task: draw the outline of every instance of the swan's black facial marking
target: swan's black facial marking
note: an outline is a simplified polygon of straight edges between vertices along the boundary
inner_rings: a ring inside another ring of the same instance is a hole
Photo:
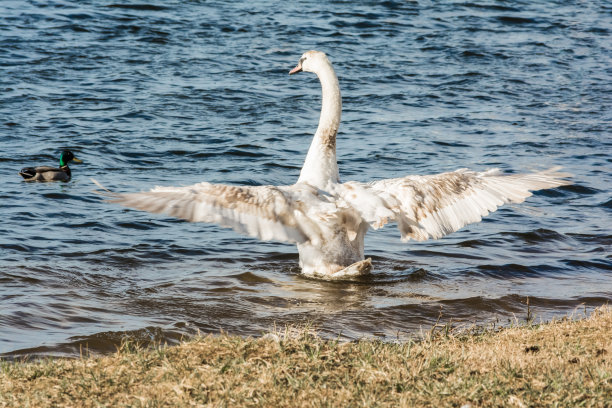
[[[296,67],[289,72],[289,75],[292,75],[297,73],[302,72],[302,65],[306,58],[305,56],[302,56],[299,61]]]

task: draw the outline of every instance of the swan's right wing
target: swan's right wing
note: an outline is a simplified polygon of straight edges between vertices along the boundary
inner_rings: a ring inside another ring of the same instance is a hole
[[[530,191],[556,187],[572,183],[563,179],[567,174],[557,172],[558,168],[531,174],[501,175],[497,169],[480,173],[462,169],[453,172],[424,176],[409,176],[366,183],[349,182],[343,184],[341,197],[362,214],[363,219],[375,228],[382,226],[389,220],[396,220],[403,240],[425,240],[431,238],[437,239],[457,230],[470,223],[477,222],[500,206],[508,202],[519,203],[532,195]]]
[[[308,205],[312,206],[321,201],[317,191],[306,186],[235,186],[203,182],[192,186],[182,187],[157,187],[148,192],[130,193],[106,193],[110,200],[121,205],[155,213],[163,213],[192,222],[202,222],[213,223],[232,228],[237,231],[264,240],[275,240],[299,243],[306,241],[321,234],[316,225],[306,214]]]

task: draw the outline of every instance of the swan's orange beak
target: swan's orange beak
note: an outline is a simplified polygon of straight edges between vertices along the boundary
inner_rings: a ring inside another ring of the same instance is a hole
[[[302,71],[301,61],[297,66],[290,71],[289,70],[289,75],[293,75],[294,74]]]

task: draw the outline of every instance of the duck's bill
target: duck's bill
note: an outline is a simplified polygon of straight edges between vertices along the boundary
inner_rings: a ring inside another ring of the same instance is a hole
[[[293,74],[301,72],[302,70],[301,64],[298,64],[297,66],[290,71],[289,70],[289,75],[293,75]]]
[[[74,161],[76,163],[83,163],[83,161],[75,157],[71,160]]]

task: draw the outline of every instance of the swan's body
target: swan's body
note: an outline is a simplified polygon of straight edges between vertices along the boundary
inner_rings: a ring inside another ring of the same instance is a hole
[[[289,186],[236,186],[202,183],[186,187],[157,187],[149,192],[116,194],[113,200],[123,205],[157,213],[164,213],[194,222],[214,222],[264,240],[276,240],[297,243],[302,271],[306,275],[333,279],[369,273],[372,261],[364,258],[364,237],[370,227],[378,229],[390,221],[396,221],[403,240],[439,238],[481,218],[508,202],[521,202],[530,195],[530,191],[570,184],[555,169],[531,174],[502,176],[495,170],[479,173],[465,169],[429,176],[410,176],[367,183],[355,182],[340,183],[336,155],[336,137],[341,117],[341,98],[337,77],[325,54],[313,50],[305,53],[290,74],[302,71],[314,72],[319,77],[322,87],[322,107],[319,125],[307,155],[297,183]]]

